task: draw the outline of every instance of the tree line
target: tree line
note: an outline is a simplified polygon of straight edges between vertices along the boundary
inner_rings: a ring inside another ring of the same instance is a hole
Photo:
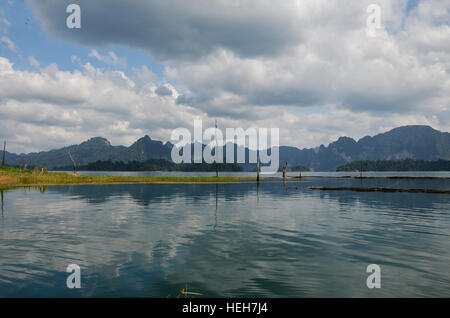
[[[376,160],[354,161],[338,167],[336,171],[395,171],[450,171],[450,160],[445,160],[429,161],[409,159],[405,159],[403,160]]]
[[[77,167],[79,171],[181,171],[185,172],[196,171],[216,171],[216,164],[200,163],[195,163],[191,164],[185,163],[177,164],[165,159],[151,159],[143,162],[137,161],[133,161],[127,162],[107,160],[101,161],[101,160]],[[238,164],[217,163],[219,171],[244,171],[243,167]],[[52,170],[69,171],[73,169],[72,165],[64,167],[59,167]]]

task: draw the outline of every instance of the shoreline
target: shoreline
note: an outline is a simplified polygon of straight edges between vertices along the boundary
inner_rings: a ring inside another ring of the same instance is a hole
[[[257,182],[257,177],[244,177],[226,176],[222,177],[208,176],[121,176],[115,175],[107,176],[85,175],[73,174],[65,172],[47,172],[41,175],[33,171],[7,167],[0,169],[0,189],[10,188],[27,187],[78,185],[100,185],[137,184],[223,184],[251,183]],[[288,176],[286,180],[295,181],[293,180],[321,179],[349,179],[360,180],[364,179],[395,180],[450,180],[450,177],[428,176],[430,177],[416,176],[348,176]],[[264,182],[283,182],[282,177],[267,177],[260,180]]]

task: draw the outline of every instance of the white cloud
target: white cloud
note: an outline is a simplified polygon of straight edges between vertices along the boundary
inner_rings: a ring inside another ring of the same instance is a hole
[[[33,67],[38,69],[40,68],[40,64],[39,61],[37,61],[35,57],[31,56],[28,57],[29,64]]]
[[[71,62],[74,64],[81,64],[81,60],[78,56],[72,55],[71,58]]]
[[[11,23],[5,18],[0,16],[0,24],[2,24],[6,26],[6,27],[10,27],[11,25]]]
[[[5,47],[14,52],[16,51],[16,46],[14,42],[8,37],[4,35],[0,37],[0,41]]]
[[[157,86],[150,82],[138,87],[131,78],[118,71],[103,71],[94,67],[87,62],[82,69],[71,72],[61,71],[54,63],[35,72],[16,70],[8,59],[0,57],[0,135],[7,137],[10,145],[18,151],[46,149],[80,142],[94,136],[103,136],[109,138],[114,142],[128,144],[147,133],[156,138],[166,139],[172,129],[182,126],[192,125],[194,116],[202,116],[202,113],[190,107],[176,104],[176,96],[162,98],[155,93]]]
[[[119,58],[114,52],[110,51],[106,55],[102,55],[96,50],[92,50],[89,55],[89,57],[94,58],[108,65],[122,67],[120,68],[125,68],[127,64],[126,62],[126,58]]]
[[[126,77],[123,73],[116,71],[102,71],[87,63],[82,69],[71,72],[62,71],[54,64],[33,72],[16,70],[8,59],[0,57],[0,135],[8,139],[11,150],[17,152],[42,150],[77,143],[95,136],[102,136],[108,138],[115,144],[129,144],[146,134],[164,141],[169,140],[173,128],[184,127],[192,129],[194,118],[203,118],[205,128],[214,125],[215,116],[211,116],[193,107],[177,104],[176,89],[168,84],[163,85],[174,91],[173,95],[158,96],[155,92],[159,86],[151,82],[136,86],[136,79]],[[412,116],[394,115],[386,119],[383,114],[376,116],[366,113],[356,113],[332,105],[322,106],[321,111],[312,111],[306,108],[304,112],[299,112],[291,107],[261,106],[250,105],[232,109],[241,112],[242,116],[219,116],[219,127],[280,127],[281,143],[301,147],[310,147],[329,142],[340,135],[349,135],[355,137],[363,137],[369,131],[376,133],[400,125],[410,123],[427,123],[439,128],[443,124],[436,118],[429,116]]]
[[[104,48],[111,44],[146,50],[155,58],[167,65],[164,76],[173,83],[181,83],[184,90],[161,81],[145,66],[135,70],[136,77],[129,78],[123,72],[100,70],[87,63],[78,71],[62,72],[55,64],[36,73],[19,72],[0,60],[0,74],[13,74],[0,88],[0,101],[12,99],[17,103],[30,104],[36,102],[47,113],[47,104],[69,111],[64,123],[70,132],[62,135],[73,139],[101,134],[117,141],[131,140],[141,132],[166,140],[170,135],[170,127],[192,125],[192,118],[199,116],[212,122],[217,117],[222,127],[281,127],[281,143],[303,147],[326,143],[341,135],[360,137],[405,124],[428,124],[443,130],[450,130],[450,1],[423,0],[410,13],[406,11],[407,0],[378,0],[382,10],[382,27],[374,38],[366,35],[367,7],[373,0],[342,1],[338,0],[288,0],[276,4],[272,1],[258,0],[209,1],[205,0],[127,1],[79,1],[83,11],[83,32],[74,33],[64,27],[64,15],[57,14],[69,1],[30,1],[47,34],[92,48],[90,57],[105,63],[112,69],[126,67],[125,59]],[[47,115],[40,120],[54,122],[54,117]],[[81,65],[81,60],[73,57],[74,64]],[[153,115],[147,116],[146,109]]]
[[[436,107],[436,100],[442,101],[448,93],[448,72],[450,40],[449,11],[450,3],[436,0],[424,0],[408,16],[406,10],[408,0],[379,0],[383,28],[374,39],[366,35],[367,8],[372,0],[355,0],[344,3],[339,0],[287,0],[279,4],[260,0],[210,1],[206,0],[128,1],[125,7],[117,0],[107,1],[108,15],[104,14],[104,1],[81,1],[87,22],[82,32],[75,34],[60,26],[53,14],[65,1],[55,5],[53,1],[45,0],[33,4],[48,33],[85,45],[100,47],[111,43],[144,49],[168,64],[167,76],[186,86],[192,95],[179,98],[210,112],[241,115],[241,111],[230,108],[230,103],[236,108],[242,105],[290,105],[303,106],[337,104],[355,111],[373,111],[394,110],[399,112],[410,111],[423,107]],[[115,56],[99,54],[94,48],[90,56],[114,65]],[[134,19],[122,20],[123,15]]]

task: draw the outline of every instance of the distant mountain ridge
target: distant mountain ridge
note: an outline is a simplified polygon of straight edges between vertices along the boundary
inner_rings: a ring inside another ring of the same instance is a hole
[[[50,169],[72,165],[69,154],[70,153],[79,167],[93,162],[110,160],[127,162],[132,161],[145,161],[149,159],[160,159],[162,158],[169,159],[170,155],[171,147],[169,148],[159,141],[152,141],[147,135],[137,141],[129,147],[121,146],[112,146],[107,139],[100,137],[94,137],[78,145],[73,145],[53,150],[35,153],[16,155],[7,153],[6,165],[23,167],[27,161],[29,167],[38,166],[45,166]]]
[[[306,166],[318,171],[334,171],[337,167],[350,162],[360,160],[389,160],[410,159],[432,161],[441,159],[446,160],[450,160],[450,134],[446,132],[441,132],[428,126],[420,126],[405,126],[396,128],[389,131],[372,137],[368,136],[364,137],[357,141],[348,137],[341,137],[336,141],[329,144],[328,147],[321,145],[318,150],[311,149],[295,150],[291,150],[290,157],[299,164]],[[285,152],[280,148],[280,159],[282,157],[281,153]]]
[[[139,139],[129,147],[118,153],[116,157],[112,158],[115,161],[129,162],[130,161],[145,161],[151,159],[170,159],[173,145],[169,142],[164,144],[163,142],[153,140],[147,135]]]
[[[326,146],[322,145],[314,149],[299,149],[295,147],[279,146],[280,160],[280,166],[288,161],[290,169],[296,166],[304,166],[316,171],[333,171],[339,166],[358,160],[374,160],[409,159],[432,161],[441,159],[450,161],[450,134],[446,132],[441,132],[428,126],[402,126],[372,137],[366,136],[357,141],[348,137],[342,137]],[[173,145],[169,142],[164,143],[160,141],[152,140],[147,134],[128,147],[122,146],[112,146],[107,139],[100,137],[92,138],[80,144],[43,152],[24,154],[19,155],[6,152],[6,165],[21,167],[27,162],[29,167],[44,165],[50,169],[57,167],[68,166],[72,164],[68,152],[73,156],[79,166],[86,165],[93,162],[109,160],[126,162],[135,161],[146,161],[152,159],[165,159],[170,160],[170,156]],[[243,164],[245,170],[254,170],[254,164]],[[245,149],[247,159],[251,150]]]

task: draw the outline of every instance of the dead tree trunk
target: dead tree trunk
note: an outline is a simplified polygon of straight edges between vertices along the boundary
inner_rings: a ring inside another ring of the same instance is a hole
[[[1,166],[2,169],[5,165],[6,149],[6,139],[4,142],[3,156]]]
[[[259,184],[260,180],[260,164],[259,157],[258,155],[257,166],[257,181]]]
[[[71,154],[69,150],[68,153],[68,154],[73,164],[73,173],[76,174],[77,174],[77,167],[76,163]]]
[[[39,176],[42,176],[47,174],[47,168],[45,167],[41,167],[41,173],[40,171]]]
[[[283,167],[283,178],[285,181],[286,177],[286,174],[288,163],[287,161],[286,163]]]

